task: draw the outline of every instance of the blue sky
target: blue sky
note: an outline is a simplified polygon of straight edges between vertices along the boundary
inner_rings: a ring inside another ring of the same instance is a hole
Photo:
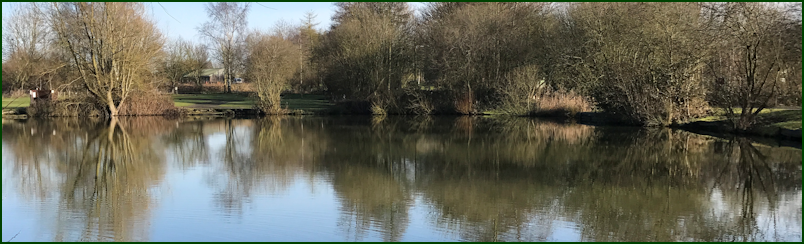
[[[283,2],[261,2],[259,3],[252,3],[248,17],[248,21],[249,29],[267,30],[273,27],[276,22],[283,20],[292,23],[299,23],[307,11],[313,11],[317,16],[315,22],[319,23],[316,27],[321,30],[327,29],[331,23],[331,17],[334,12],[335,8],[332,2],[309,2],[305,3],[293,2],[289,3]],[[154,3],[146,3],[158,25],[165,35],[174,38],[179,36],[186,40],[190,40],[194,42],[198,41],[197,27],[208,20],[205,10],[206,3],[198,2],[165,2],[160,4]]]
[[[307,11],[313,11],[317,16],[316,21],[318,30],[327,30],[331,22],[331,17],[335,10],[334,2],[261,2],[252,3],[248,18],[249,29],[267,30],[273,27],[275,23],[281,19],[293,24],[299,23]],[[146,8],[164,34],[171,39],[179,38],[200,43],[196,28],[208,19],[205,10],[205,2],[146,2]],[[2,2],[2,9],[3,21],[5,24],[5,18],[10,15],[19,3]],[[414,9],[424,5],[421,3],[411,3]]]

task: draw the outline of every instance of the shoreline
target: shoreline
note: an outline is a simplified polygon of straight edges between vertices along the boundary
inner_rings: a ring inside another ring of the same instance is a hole
[[[678,129],[698,134],[713,136],[724,138],[734,136],[750,137],[759,140],[776,140],[775,144],[801,147],[802,129],[788,129],[769,125],[759,126],[749,131],[735,132],[726,121],[695,121],[689,123],[666,126],[667,128]],[[632,122],[624,121],[611,114],[599,112],[583,112],[570,116],[501,115],[486,113],[480,113],[466,116],[508,116],[546,119],[566,123],[575,123],[593,126],[611,126],[644,127]],[[183,117],[191,119],[238,118],[255,118],[269,116],[256,109],[191,108],[183,107],[184,113]],[[318,111],[288,110],[284,115],[304,115],[327,116],[352,115],[371,115],[360,113],[347,113],[341,110],[322,110]],[[2,119],[25,120],[31,118],[27,115],[25,107],[15,109],[3,109]],[[431,116],[455,116],[450,114],[436,114]],[[148,115],[152,116],[164,116],[162,115]]]
[[[678,129],[698,134],[714,136],[723,138],[733,136],[749,137],[761,140],[776,140],[783,144],[795,143],[801,148],[802,140],[802,129],[789,129],[768,125],[762,125],[747,131],[736,132],[726,121],[694,121],[689,123],[669,125],[665,127],[673,129]],[[624,126],[643,127],[632,122],[624,121],[613,115],[597,112],[582,112],[573,117],[578,123],[587,125],[600,126]]]

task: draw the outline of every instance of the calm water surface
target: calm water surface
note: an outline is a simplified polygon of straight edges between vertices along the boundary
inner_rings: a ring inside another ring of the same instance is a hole
[[[25,241],[791,241],[802,242],[802,160],[800,148],[764,146],[743,138],[725,140],[674,130],[583,126],[526,119],[499,119],[456,117],[423,118],[369,117],[273,117],[261,119],[186,121],[144,118],[104,122],[82,119],[2,121],[2,240]]]

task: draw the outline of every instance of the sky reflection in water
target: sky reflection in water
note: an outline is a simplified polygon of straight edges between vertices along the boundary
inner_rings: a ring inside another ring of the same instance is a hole
[[[3,225],[2,240],[8,240],[19,232],[14,241],[652,241],[801,241],[801,149],[760,145],[743,138],[726,140],[666,129],[617,128],[562,124],[529,119],[350,117],[272,117],[261,119],[193,121],[171,121],[158,118],[123,119],[109,123],[75,119],[3,121]]]

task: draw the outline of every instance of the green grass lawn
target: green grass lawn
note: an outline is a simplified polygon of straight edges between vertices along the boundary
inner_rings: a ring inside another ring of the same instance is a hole
[[[252,108],[255,103],[255,98],[249,96],[241,93],[222,93],[218,94],[177,94],[171,95],[174,101],[174,105],[178,107],[203,108],[219,108],[242,109]]]
[[[28,107],[30,104],[30,98],[26,96],[24,97],[20,97],[16,98],[10,97],[2,97],[2,108],[5,109],[12,109]]]
[[[236,93],[226,94],[223,93],[219,94],[177,94],[171,95],[174,101],[175,107],[198,108],[225,109],[249,109],[254,107],[257,98],[255,98],[243,93]],[[317,112],[325,110],[333,105],[325,95],[311,95],[287,94],[282,96],[282,107],[292,110],[302,110],[308,112]],[[2,105],[4,109],[10,109],[25,108],[30,105],[30,99],[27,97],[11,98],[13,97],[2,97]]]
[[[772,126],[793,130],[802,128],[802,115],[801,110],[779,110],[766,113],[762,113],[762,112],[758,115],[758,119],[761,124],[769,124]]]
[[[243,94],[232,93],[234,94],[178,94],[172,95],[175,106],[179,107],[198,108],[241,109],[253,108],[255,104],[256,98]],[[329,108],[332,104],[325,95],[311,95],[287,94],[282,96],[282,107],[292,110],[302,110],[311,112],[320,111]]]
[[[775,123],[771,125],[777,127],[778,127],[791,130],[801,129],[802,127],[802,121],[800,120],[796,121],[790,121]]]
[[[323,95],[315,95],[287,94],[282,96],[281,102],[283,107],[292,110],[301,110],[313,112],[325,110],[326,109],[333,105],[329,100],[327,96]]]
[[[758,114],[757,121],[759,125],[774,126],[793,130],[802,128],[802,111],[799,109],[784,109],[772,108],[770,109],[765,109]],[[714,115],[698,119],[695,121],[705,121],[710,122],[719,121],[723,121],[727,119],[725,109],[716,109]],[[741,109],[738,108],[733,111],[737,114],[741,114]]]

